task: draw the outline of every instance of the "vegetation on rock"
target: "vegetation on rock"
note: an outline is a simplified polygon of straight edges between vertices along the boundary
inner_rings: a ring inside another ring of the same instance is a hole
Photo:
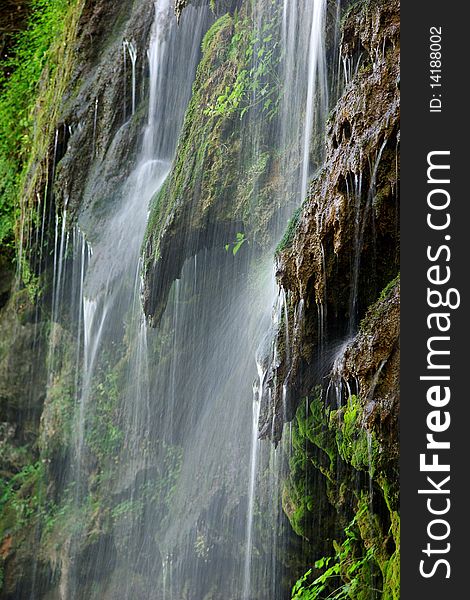
[[[33,0],[27,28],[17,34],[16,42],[0,76],[0,241],[3,245],[13,243],[14,237],[20,235],[18,227],[24,227],[24,235],[28,235],[28,226],[23,220],[33,218],[31,212],[35,211],[37,184],[47,173],[47,167],[40,165],[47,155],[52,134],[57,123],[63,93],[68,83],[73,56],[73,40],[78,17],[83,4],[82,0],[51,0]],[[23,207],[18,201],[23,196]]]

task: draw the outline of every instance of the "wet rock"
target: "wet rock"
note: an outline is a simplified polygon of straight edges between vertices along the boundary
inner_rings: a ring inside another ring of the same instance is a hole
[[[399,387],[399,344],[400,322],[400,280],[393,280],[380,299],[369,308],[361,324],[358,334],[345,348],[335,363],[332,377],[338,381],[347,383],[356,390],[361,399],[364,418],[363,423],[365,428],[377,435],[382,446],[386,448],[384,455],[389,464],[397,463],[399,451],[398,445]]]
[[[308,542],[307,552],[312,564],[320,557],[330,555],[341,567],[340,573],[344,582],[349,582],[348,565],[368,552],[367,567],[362,574],[358,564],[355,579],[358,592],[371,586],[366,582],[372,568],[379,589],[383,590],[383,598],[399,600],[399,587],[400,533],[398,471],[399,353],[399,282],[394,280],[384,291],[379,300],[369,308],[357,335],[340,349],[329,377],[331,382],[327,389],[318,386],[300,405],[291,427],[291,445],[289,474],[284,483],[283,508],[294,530]],[[354,553],[339,544],[346,534],[340,530],[355,531]],[[319,539],[326,541],[322,549]],[[323,518],[318,520],[319,511]]]
[[[115,193],[132,169],[136,148],[141,140],[137,134],[146,116],[144,106],[139,104],[144,94],[146,79],[146,52],[154,8],[152,0],[147,0],[136,9],[132,2],[112,3],[101,0],[86,5],[81,18],[76,53],[76,61],[70,85],[64,98],[59,133],[63,127],[66,133],[67,144],[60,156],[56,157],[55,202],[62,207],[66,201],[74,213],[90,207],[99,216],[103,204],[120,201]],[[126,41],[132,43],[136,50],[135,76],[136,110],[132,115],[132,74],[131,61],[127,48],[123,46]],[[93,216],[87,220],[93,222]]]
[[[31,360],[32,353],[45,348],[47,327],[45,322],[35,323],[32,318],[35,313],[25,290],[13,294],[6,306],[0,311],[0,420],[9,432],[14,426],[14,435],[8,438],[17,446],[33,446],[36,440],[39,428],[39,420],[45,396],[46,385],[45,352],[37,363]],[[7,462],[3,468],[9,468]]]
[[[247,77],[251,68],[250,57],[253,53],[252,18],[247,4],[243,4],[236,19],[227,13],[218,19],[208,32],[203,43],[203,55],[198,68],[191,101],[187,110],[173,168],[161,191],[153,199],[143,251],[144,257],[144,281],[143,300],[144,310],[153,326],[159,322],[166,305],[169,291],[173,281],[179,277],[184,261],[204,249],[222,248],[241,231],[255,247],[266,248],[273,243],[270,232],[272,220],[281,207],[283,184],[279,175],[279,157],[269,138],[270,132],[269,122],[259,114],[263,107],[250,107],[250,83]],[[278,15],[265,23],[268,31],[279,27]],[[273,36],[267,36],[266,48],[262,51],[269,51]],[[273,68],[276,68],[277,50],[273,49]],[[260,5],[261,19],[266,18]]]
[[[304,538],[309,567],[325,553],[311,537],[319,509],[328,517],[320,526],[322,539],[329,540],[331,560],[339,562],[342,581],[352,584],[346,566],[367,555],[367,570],[359,566],[351,595],[360,599],[363,590],[372,587],[383,590],[383,598],[399,599],[400,533],[398,471],[399,354],[399,235],[398,231],[399,61],[399,6],[397,1],[386,3],[373,1],[353,3],[342,20],[342,57],[347,80],[341,95],[327,122],[325,163],[312,182],[307,199],[293,218],[277,251],[277,276],[285,298],[284,319],[275,335],[276,354],[267,377],[271,384],[271,399],[261,407],[259,434],[278,443],[284,429],[284,441],[290,433],[291,453],[289,473],[284,486],[283,507],[295,531]],[[345,530],[354,531],[356,542],[345,554]]]
[[[272,376],[276,383],[272,406],[280,406],[283,385],[289,375],[292,402],[306,393],[327,374],[339,346],[354,334],[369,305],[376,299],[383,288],[398,272],[399,256],[398,211],[399,80],[399,18],[398,3],[366,2],[353,5],[346,17],[343,26],[342,50],[346,70],[352,74],[327,123],[327,151],[324,166],[311,184],[308,196],[277,250],[277,279],[289,298],[289,311],[293,316],[302,312],[302,319],[291,318],[289,336],[293,350],[289,362],[283,352]],[[279,410],[274,407],[275,418],[280,419]],[[260,431],[266,426],[262,420]]]

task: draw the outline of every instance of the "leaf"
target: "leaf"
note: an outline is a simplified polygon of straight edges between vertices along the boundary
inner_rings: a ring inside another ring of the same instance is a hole
[[[234,245],[232,252],[233,252],[233,256],[235,256],[239,250],[242,245],[244,241],[243,239],[242,241],[241,241]]]
[[[326,557],[322,557],[321,559],[317,560],[314,564],[315,568],[320,569],[321,569],[325,566],[326,562]]]
[[[234,243],[233,251],[233,255],[235,256],[243,244],[246,240],[245,235],[244,233],[238,232],[236,235],[236,240]]]
[[[225,250],[228,251],[230,246],[230,244],[226,244],[225,246]]]

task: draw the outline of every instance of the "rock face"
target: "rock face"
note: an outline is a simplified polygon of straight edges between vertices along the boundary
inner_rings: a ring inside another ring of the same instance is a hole
[[[66,482],[64,477],[73,443],[71,425],[74,410],[76,346],[75,332],[67,314],[53,315],[54,231],[67,208],[67,225],[73,221],[78,210],[89,208],[90,230],[99,231],[100,204],[119,199],[112,194],[132,167],[132,158],[141,139],[137,134],[146,115],[141,102],[145,88],[145,55],[154,7],[153,1],[135,3],[130,0],[117,3],[104,0],[70,2],[62,39],[56,43],[66,54],[58,53],[60,63],[54,71],[46,71],[38,90],[35,137],[23,194],[24,214],[34,215],[38,209],[37,198],[45,198],[47,207],[42,230],[29,235],[33,243],[27,248],[31,263],[23,262],[23,285],[17,281],[11,263],[12,250],[6,249],[0,264],[0,450],[1,475],[0,562],[0,597],[26,599],[39,590],[53,598],[59,597],[60,571],[72,567],[65,562],[70,535],[64,532],[73,519],[67,510],[56,523],[55,511]],[[11,30],[19,28],[24,21],[24,3],[17,3],[19,12],[6,23],[2,17],[2,43],[9,43]],[[132,116],[132,68],[126,41],[133,44],[137,52],[135,72],[135,111]],[[92,531],[98,517],[91,514],[83,518],[84,529]],[[94,544],[112,545],[109,539],[96,534]],[[50,358],[52,354],[60,358],[51,369]],[[25,276],[27,270],[35,279],[34,285]],[[33,241],[39,239],[45,244],[41,250]],[[33,217],[29,220],[36,225],[42,221]],[[49,193],[54,177],[54,194]]]
[[[305,399],[297,411],[292,427],[293,452],[290,461],[290,473],[284,485],[283,507],[295,531],[305,539],[311,554],[311,564],[320,562],[320,572],[325,570],[324,565],[330,565],[329,575],[335,579],[333,587],[327,586],[329,592],[348,586],[350,598],[365,598],[372,588],[382,590],[382,598],[398,600],[400,593],[399,579],[400,535],[398,471],[399,349],[399,281],[393,281],[367,312],[355,337],[343,347],[335,362],[328,389],[317,386]],[[334,550],[325,550],[325,540],[330,540]]]
[[[350,598],[364,598],[368,587],[383,590],[383,598],[399,598],[398,431],[399,391],[399,251],[398,214],[399,74],[399,2],[369,2],[354,3],[343,18],[341,50],[346,80],[344,90],[328,119],[326,160],[320,172],[312,182],[307,199],[292,219],[277,252],[277,279],[284,292],[286,307],[277,333],[276,354],[268,376],[271,393],[261,408],[260,435],[280,441],[284,421],[292,418],[293,454],[284,491],[284,509],[295,530],[307,540],[314,563],[324,552],[318,540],[337,539],[330,560],[321,560],[320,572],[330,565],[329,575],[336,580],[336,590],[347,587]],[[342,534],[337,533],[334,523],[341,523]],[[326,515],[322,523],[318,524],[318,513]]]
[[[136,147],[141,141],[138,135],[146,116],[145,111],[140,104],[145,86],[146,70],[146,49],[152,21],[153,1],[147,0],[136,9],[130,0],[118,3],[100,1],[86,2],[79,25],[76,54],[77,58],[70,82],[63,100],[61,120],[58,126],[60,145],[60,155],[55,157],[58,163],[55,180],[55,201],[62,207],[66,201],[74,211],[90,207],[99,217],[100,209],[106,202],[117,202],[116,191],[132,170]],[[134,114],[132,112],[132,66],[128,47],[131,43],[136,50]]]
[[[219,18],[208,32],[203,43],[203,55],[198,68],[191,101],[187,111],[174,165],[165,185],[153,200],[144,245],[144,311],[154,325],[158,323],[165,307],[171,285],[180,275],[184,262],[202,250],[223,246],[241,232],[256,246],[265,247],[271,243],[269,224],[279,209],[283,183],[278,176],[279,160],[270,138],[274,124],[264,125],[275,116],[270,107],[276,104],[276,88],[266,89],[266,97],[271,100],[263,106],[251,106],[250,101],[255,85],[263,87],[262,75],[252,71],[252,57],[255,49],[269,58],[271,68],[276,69],[280,51],[273,42],[280,26],[280,12],[272,12],[268,2],[259,2],[259,19],[265,23],[265,41],[254,41],[252,33],[253,19],[247,3],[243,3],[235,18],[229,12]]]
[[[282,387],[288,377],[293,402],[286,410],[291,413],[297,398],[308,392],[330,368],[337,346],[353,335],[362,316],[384,287],[398,273],[399,249],[398,215],[399,71],[399,20],[397,3],[361,2],[352,6],[344,21],[342,47],[345,70],[349,75],[344,91],[331,113],[327,126],[327,152],[324,166],[312,183],[306,201],[293,218],[277,251],[277,277],[280,285],[288,294],[289,334],[294,350],[288,360],[286,355],[274,366],[270,377],[273,388],[273,405],[264,409],[265,422],[277,421],[275,437],[279,439],[281,429]]]
[[[46,396],[47,371],[46,367],[48,322],[46,318],[40,319],[25,290],[12,292],[6,304],[0,310],[0,487],[2,495],[0,525],[0,569],[2,580],[1,596],[6,598],[23,597],[31,588],[31,572],[28,568],[31,564],[31,552],[36,542],[35,528],[29,518],[29,510],[34,511],[35,502],[30,499],[39,493],[42,467],[39,462],[38,440],[41,416]],[[40,359],[32,360],[32,355],[37,353]]]

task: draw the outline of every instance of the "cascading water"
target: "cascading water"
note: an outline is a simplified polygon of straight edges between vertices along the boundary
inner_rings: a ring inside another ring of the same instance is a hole
[[[307,184],[311,171],[312,137],[321,138],[328,108],[328,91],[325,38],[326,34],[327,3],[322,0],[311,2],[300,0],[284,0],[282,18],[281,39],[284,50],[282,66],[282,79],[284,91],[281,107],[280,130],[280,145],[285,148],[285,169],[289,176],[289,186],[292,198],[290,208],[298,206],[305,196],[307,189]],[[317,167],[321,160],[321,155],[315,157]],[[298,174],[292,169],[299,169]]]
[[[149,111],[140,154],[136,166],[116,198],[112,213],[97,224],[93,214],[85,212],[80,218],[85,232],[92,227],[100,233],[94,236],[93,252],[85,252],[84,237],[80,239],[82,262],[73,261],[75,273],[70,276],[74,282],[78,276],[80,302],[73,317],[84,333],[77,336],[77,356],[83,365],[79,376],[80,388],[76,412],[74,453],[68,479],[65,485],[65,496],[73,498],[76,513],[85,510],[91,496],[89,476],[90,468],[88,447],[99,440],[92,441],[94,421],[104,418],[96,404],[97,383],[103,371],[117,359],[110,347],[123,344],[122,335],[129,349],[126,375],[122,381],[120,404],[124,415],[122,432],[114,432],[122,446],[118,453],[122,462],[114,493],[128,496],[126,502],[132,504],[136,491],[132,484],[135,469],[145,471],[146,461],[143,445],[148,441],[150,419],[147,333],[139,298],[140,279],[134,275],[140,271],[140,250],[146,224],[149,202],[168,174],[200,52],[200,42],[210,20],[207,8],[196,10],[190,8],[177,29],[170,0],[155,2],[155,16],[148,55],[149,71]],[[79,534],[73,534],[64,546],[68,549],[62,560],[60,591],[63,599],[79,598],[84,581],[80,579],[81,539]],[[68,240],[66,205],[60,220],[56,218],[53,294],[53,320],[57,321],[61,305],[65,260]],[[136,46],[126,40],[123,45],[124,55],[128,52],[132,68],[132,116],[135,112],[136,94]],[[109,546],[97,547],[95,571],[109,565]],[[125,597],[134,597],[135,585],[132,579],[127,579]],[[98,114],[98,100],[96,98],[93,129],[93,157]],[[101,597],[99,591],[90,591],[90,597]],[[85,577],[92,581],[94,576],[88,572]],[[83,340],[83,353],[79,352]]]
[[[141,250],[150,204],[170,172],[198,61],[202,37],[213,19],[207,6],[187,6],[177,26],[170,0],[157,0],[148,53],[148,116],[134,168],[104,210],[96,212],[92,204],[82,209],[77,222],[91,241],[93,252],[78,229],[71,241],[67,236],[67,204],[56,224],[53,318],[59,320],[68,243],[73,247],[72,272],[67,274],[81,302],[73,301],[79,332],[74,353],[77,394],[73,429],[74,443],[62,491],[65,506],[73,505],[74,518],[64,529],[60,590],[62,600],[80,599],[85,588],[88,598],[156,598],[160,600],[211,599],[280,600],[288,591],[283,553],[289,534],[281,506],[281,485],[286,456],[284,447],[258,440],[260,408],[271,392],[268,376],[270,366],[278,360],[275,339],[280,327],[289,346],[287,301],[275,288],[272,253],[289,217],[305,196],[308,179],[323,158],[312,148],[323,129],[328,103],[326,56],[326,1],[285,0],[283,6],[253,5],[253,39],[262,40],[266,20],[280,17],[279,42],[281,53],[276,83],[282,90],[279,114],[271,123],[254,116],[243,138],[255,157],[262,157],[261,133],[269,131],[282,152],[280,176],[285,179],[284,195],[270,199],[278,209],[270,226],[271,243],[262,253],[249,243],[236,258],[222,246],[201,248],[190,236],[179,241],[189,257],[171,289],[165,311],[156,329],[148,329],[140,304]],[[79,526],[81,514],[92,520],[96,491],[105,488],[111,501],[106,521],[95,522],[96,542],[87,545]],[[121,48],[126,67],[129,58],[132,70],[131,113],[121,129],[129,128],[136,115],[136,59],[145,51],[125,39]],[[93,106],[93,159],[101,109],[97,97]],[[253,72],[262,72],[261,53],[253,52]],[[253,90],[253,105],[259,102],[262,86]]]
[[[322,155],[314,150],[312,155],[312,140],[322,139],[328,106],[328,90],[326,56],[326,37],[327,3],[322,0],[307,2],[300,0],[284,0],[282,12],[281,40],[283,51],[281,70],[283,89],[277,138],[279,147],[283,148],[282,170],[286,181],[286,196],[288,201],[280,212],[280,218],[273,230],[273,239],[279,240],[283,225],[282,221],[297,208],[305,197],[313,163],[316,167],[321,163]],[[244,600],[250,600],[250,583],[255,579],[254,590],[267,585],[273,598],[281,597],[280,579],[275,577],[277,552],[282,552],[284,542],[281,503],[281,484],[286,456],[289,452],[289,439],[278,448],[261,446],[258,439],[259,419],[254,423],[251,462],[251,469],[258,472],[250,477],[248,522],[247,526]],[[263,357],[258,360],[259,383],[256,388],[255,397],[256,412],[259,416],[261,402],[271,405],[271,386],[265,384],[268,371],[278,364],[276,340],[281,328],[289,360],[289,328],[287,307],[284,290],[275,291],[274,286],[270,303],[274,308],[272,321],[258,352]],[[252,577],[253,530],[255,517],[254,504],[258,503],[258,510],[271,515],[271,536],[269,542],[273,562],[266,567],[268,571],[260,576],[258,567],[257,579]],[[287,420],[285,406],[290,370],[282,384],[283,394],[283,421]],[[273,579],[267,584],[269,570]],[[272,429],[275,427],[273,414]]]

